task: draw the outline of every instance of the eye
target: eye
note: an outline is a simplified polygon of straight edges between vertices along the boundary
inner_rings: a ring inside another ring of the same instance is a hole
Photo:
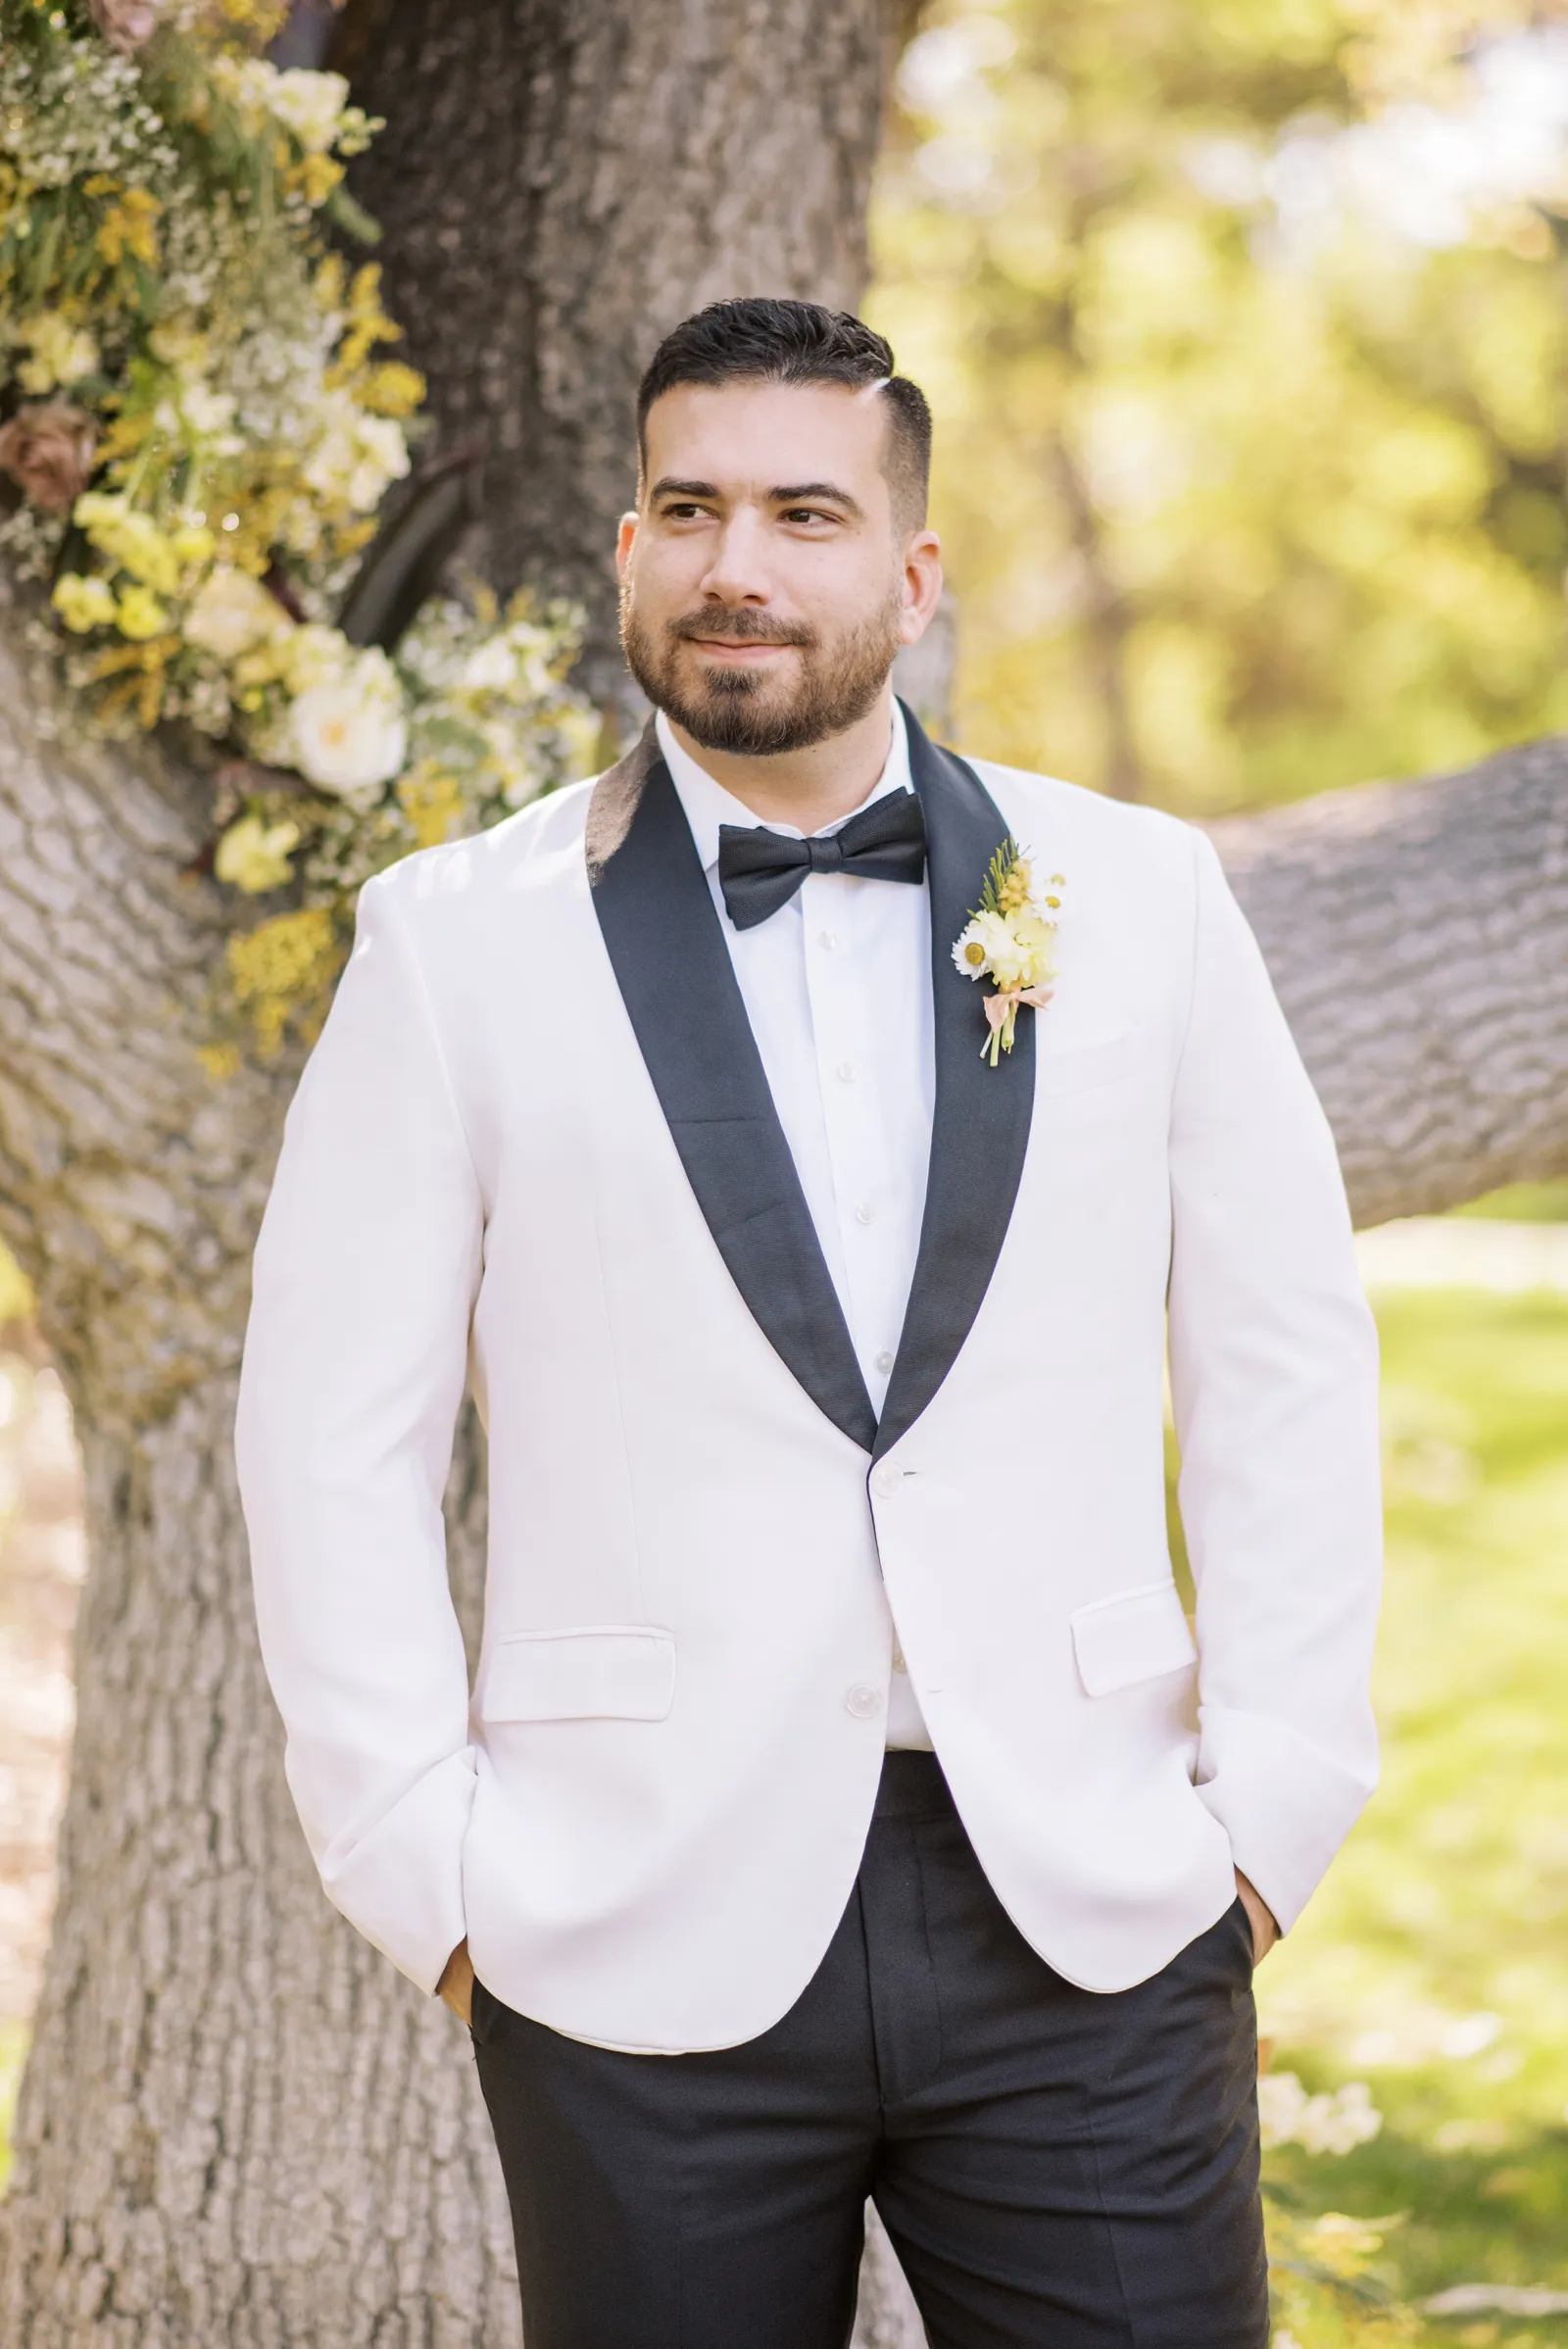
[[[794,524],[833,523],[838,517],[824,511],[808,507],[800,507],[784,511],[780,518],[787,523]]]
[[[664,518],[683,520],[703,518],[710,513],[708,509],[694,502],[685,501],[666,504],[662,510]]]

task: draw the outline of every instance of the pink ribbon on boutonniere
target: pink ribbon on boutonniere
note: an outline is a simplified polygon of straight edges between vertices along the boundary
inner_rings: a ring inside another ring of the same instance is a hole
[[[1046,1007],[1054,992],[1050,986],[1037,985],[1032,987],[999,990],[984,999],[984,1009],[991,1032],[989,1039],[981,1048],[983,1056],[988,1056],[993,1067],[999,1065],[1000,1051],[1012,1049],[1016,1009],[1020,1003],[1039,1009]]]

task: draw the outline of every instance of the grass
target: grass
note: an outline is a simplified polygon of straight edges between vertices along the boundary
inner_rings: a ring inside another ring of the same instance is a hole
[[[1294,2070],[1312,2090],[1366,2080],[1385,2118],[1378,2139],[1340,2159],[1286,2148],[1267,2157],[1275,2252],[1390,2295],[1396,2307],[1383,2316],[1352,2290],[1282,2273],[1280,2349],[1349,2349],[1396,2341],[1568,2349],[1568,2319],[1419,2320],[1411,2304],[1455,2283],[1568,2286],[1568,1297],[1496,1297],[1449,1290],[1382,1299],[1389,1502],[1389,1584],[1377,1688],[1387,1748],[1384,1786],[1311,1909],[1258,1978],[1263,2029],[1275,2038],[1274,2070]],[[7,2092],[20,2067],[21,2033],[0,2045],[0,2176]],[[1325,2211],[1378,2224],[1362,2230],[1312,2226]]]
[[[1274,2062],[1315,2088],[1364,2078],[1386,2119],[1379,2138],[1343,2159],[1310,2158],[1293,2147],[1269,2157],[1271,2178],[1306,2209],[1395,2220],[1370,2263],[1373,2277],[1406,2302],[1463,2282],[1568,2287],[1568,1617],[1561,1567],[1568,1554],[1568,1297],[1500,1297],[1453,1291],[1383,1298],[1390,1575],[1377,1683],[1386,1748],[1384,1785],[1311,1909],[1258,1979],[1263,2026],[1277,2040]],[[1481,2344],[1568,2343],[1568,2319],[1428,2321],[1408,2337]],[[1329,2349],[1339,2338],[1329,2297],[1292,2327],[1304,2349]]]

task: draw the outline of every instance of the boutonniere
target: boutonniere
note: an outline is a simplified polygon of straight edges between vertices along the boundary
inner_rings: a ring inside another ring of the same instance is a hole
[[[985,881],[980,907],[974,911],[952,949],[955,965],[971,979],[991,978],[997,990],[983,1002],[990,1032],[982,1051],[995,1068],[1001,1052],[1013,1049],[1016,1011],[1022,1003],[1039,1009],[1051,1001],[1056,923],[1053,917],[1059,906],[1063,875],[1054,874],[1041,901],[1034,898],[1031,863],[1010,835],[994,856]]]

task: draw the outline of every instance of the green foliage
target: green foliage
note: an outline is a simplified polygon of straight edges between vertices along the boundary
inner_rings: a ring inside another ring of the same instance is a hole
[[[1537,1222],[1568,1222],[1568,1180],[1544,1183],[1512,1185],[1498,1192],[1491,1193],[1451,1212],[1459,1216],[1491,1220]]]
[[[1518,209],[1480,220],[1469,242],[1430,251],[1354,213],[1309,247],[1281,233],[1268,179],[1283,141],[1331,134],[1365,109],[1367,12],[1344,0],[944,0],[910,54],[875,214],[875,318],[933,400],[939,429],[933,505],[961,608],[957,735],[972,749],[1200,813],[1455,763],[1568,723],[1562,630],[1565,306],[1562,264],[1545,219]]]
[[[1450,1293],[1387,1297],[1381,1303],[1389,1505],[1389,1583],[1377,1684],[1386,1758],[1383,1786],[1314,1904],[1258,1977],[1262,2026],[1279,2039],[1274,2061],[1315,2085],[1365,2078],[1386,2119],[1381,2135],[1341,2161],[1314,2160],[1293,2148],[1269,2156],[1277,2247],[1328,2202],[1367,2223],[1400,2215],[1362,2273],[1407,2305],[1461,2281],[1568,2286],[1568,1987],[1561,1965],[1568,1878],[1563,1787],[1568,1782],[1568,1613],[1562,1608],[1560,1560],[1568,1550],[1568,1298]],[[1300,2349],[1388,2337],[1386,2325],[1320,2291],[1307,2311],[1288,2310]],[[1429,2322],[1418,2340],[1544,2344],[1564,2336],[1561,2323],[1501,2319],[1466,2328]]]

